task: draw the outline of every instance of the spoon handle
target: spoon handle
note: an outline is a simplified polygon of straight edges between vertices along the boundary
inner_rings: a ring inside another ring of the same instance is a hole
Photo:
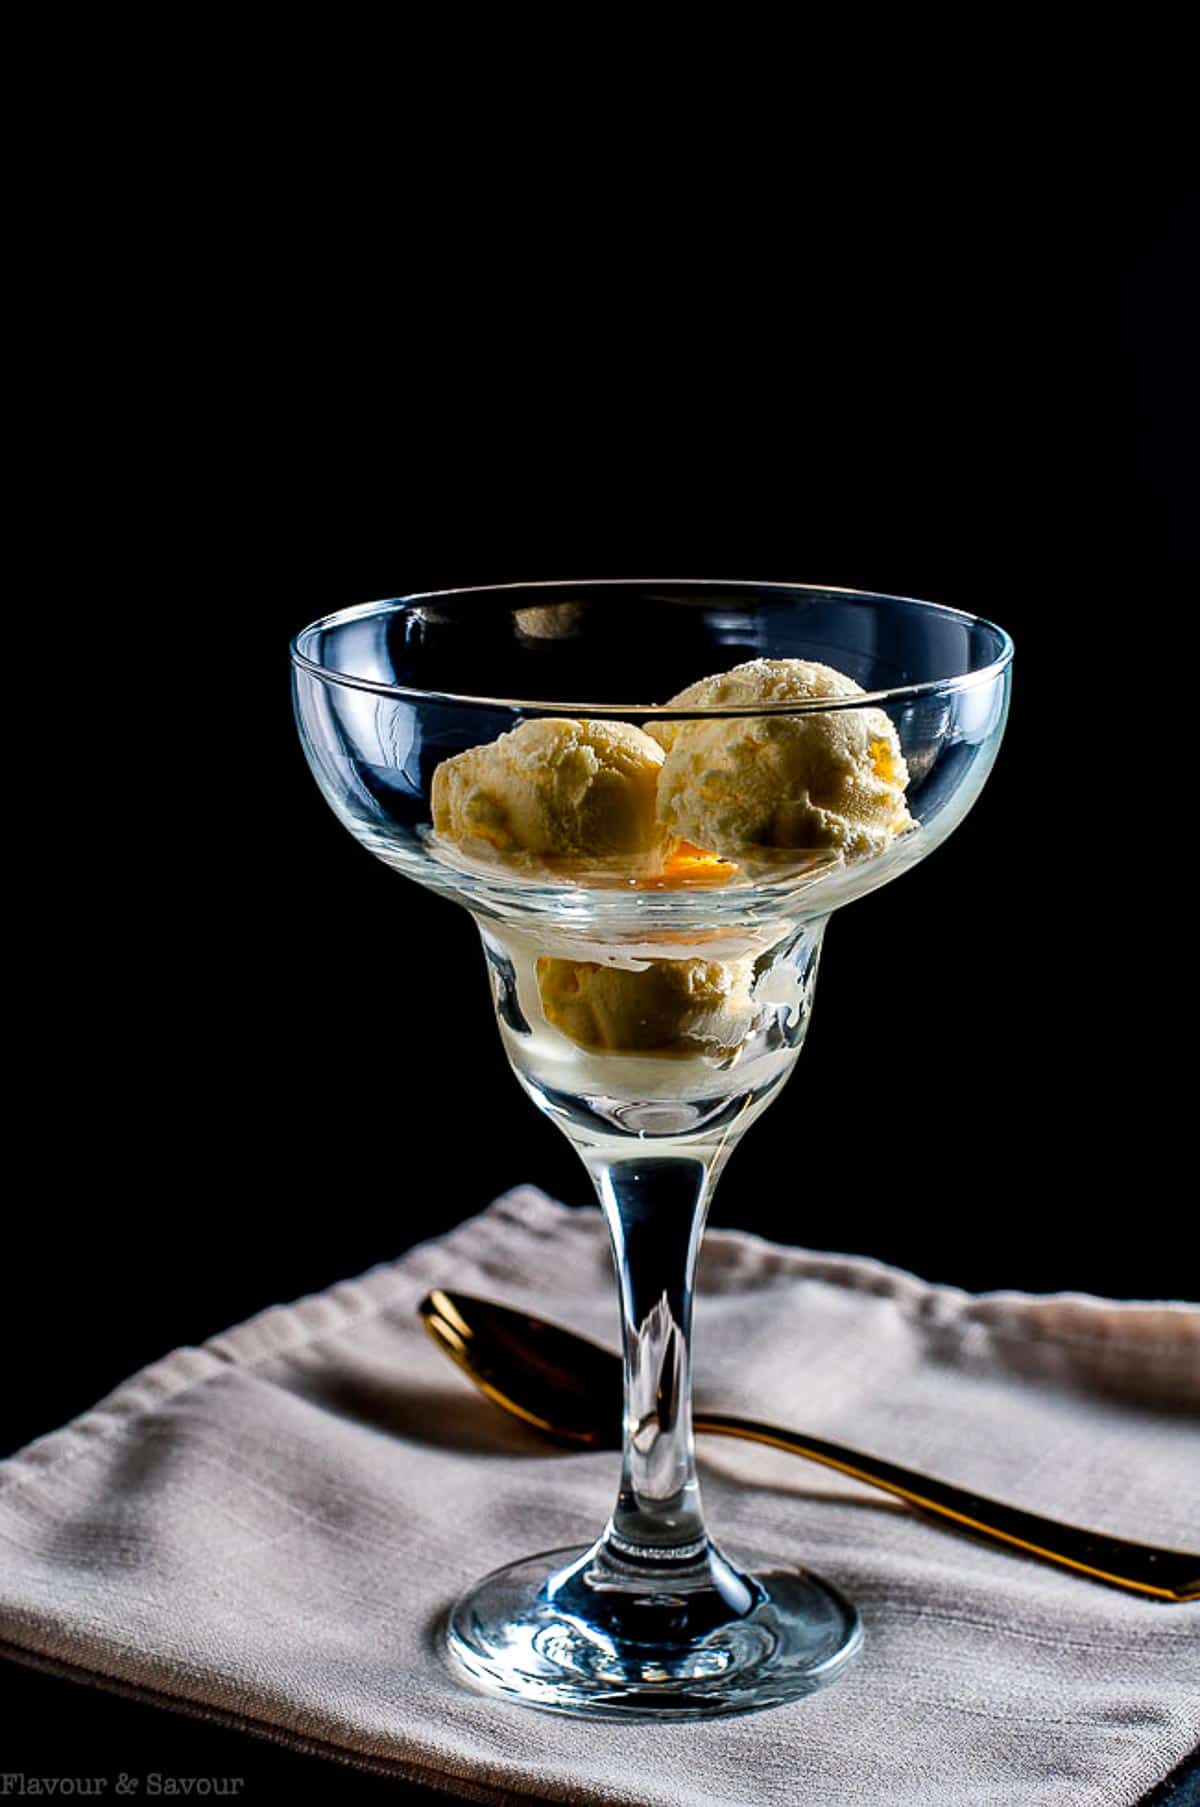
[[[950,1520],[975,1533],[1018,1548],[1024,1552],[1140,1594],[1175,1602],[1200,1599],[1200,1557],[1077,1528],[982,1496],[884,1460],[830,1442],[728,1414],[696,1412],[694,1429],[760,1442],[794,1453],[898,1496],[914,1507]]]

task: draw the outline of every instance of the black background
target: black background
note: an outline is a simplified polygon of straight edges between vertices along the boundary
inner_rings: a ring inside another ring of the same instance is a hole
[[[784,212],[695,183],[648,196],[636,232],[592,195],[547,202],[541,237],[487,181],[434,231],[432,200],[387,223],[324,203],[320,235],[307,237],[304,195],[238,213],[213,265],[167,256],[164,305],[116,328],[120,380],[82,353],[84,392],[124,398],[133,445],[87,440],[86,470],[72,470],[74,570],[86,576],[89,535],[111,561],[71,640],[76,670],[105,673],[106,700],[85,731],[62,713],[54,929],[38,937],[39,1006],[21,1027],[24,1074],[47,1114],[27,1203],[10,1222],[0,1454],[63,1422],[156,1355],[392,1256],[525,1179],[581,1204],[588,1192],[577,1158],[517,1090],[500,1053],[471,922],[379,866],[334,822],[305,769],[289,715],[287,640],[306,621],[346,602],[457,583],[630,574],[770,578],[896,590],[986,614],[1016,638],[1014,701],[1005,746],[982,800],[950,842],[902,882],[841,912],[828,934],[812,1029],[796,1075],[726,1169],[713,1219],[821,1248],[861,1251],[968,1288],[1086,1289],[1123,1297],[1200,1297],[1175,1133],[1187,1106],[1172,1035],[1189,953],[1170,920],[1187,857],[1186,816],[1170,760],[1188,744],[1158,699],[1189,680],[1197,555],[1189,504],[1185,321],[1194,310],[1193,211],[1162,182],[1085,184],[1062,164],[1053,179],[1003,176],[929,210],[899,188],[850,205]],[[310,1764],[9,1668],[2,1767],[46,1772],[56,1745],[32,1729],[43,1710],[76,1742],[76,1773],[135,1768],[246,1775],[261,1793],[301,1786]],[[338,1775],[339,1793],[384,1785]]]

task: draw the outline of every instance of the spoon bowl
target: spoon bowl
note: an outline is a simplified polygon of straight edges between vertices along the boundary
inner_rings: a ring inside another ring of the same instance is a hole
[[[550,1322],[477,1297],[435,1290],[422,1301],[419,1311],[429,1335],[494,1403],[558,1441],[579,1447],[620,1449],[622,1440],[621,1359],[595,1343]]]

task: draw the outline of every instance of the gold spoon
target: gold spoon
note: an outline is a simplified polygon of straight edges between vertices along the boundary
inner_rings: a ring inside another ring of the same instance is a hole
[[[436,1289],[418,1307],[425,1326],[437,1343],[492,1401],[561,1442],[589,1447],[620,1448],[622,1440],[622,1375],[620,1358],[602,1347],[555,1324],[484,1299]],[[694,1429],[761,1442],[800,1455],[900,1497],[914,1507],[1029,1554],[1130,1591],[1171,1602],[1200,1599],[1200,1556],[1081,1529],[996,1501],[837,1444],[722,1413],[699,1412],[694,1416]]]

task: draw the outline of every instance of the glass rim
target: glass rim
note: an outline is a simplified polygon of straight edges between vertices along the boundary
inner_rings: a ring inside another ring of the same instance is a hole
[[[961,691],[993,681],[1011,664],[1015,646],[1007,631],[985,617],[920,598],[836,586],[768,580],[697,578],[629,578],[537,580],[463,586],[419,592],[347,606],[308,623],[290,639],[289,653],[293,666],[324,682],[375,695],[413,701],[530,713],[622,718],[641,717],[689,718],[832,712]],[[792,592],[853,600],[903,603],[990,631],[1001,643],[998,656],[973,671],[860,693],[852,696],[718,704],[613,703],[498,697],[388,683],[348,673],[320,663],[301,650],[300,641],[316,632],[386,613],[400,613],[410,606],[447,598],[520,591],[614,588],[649,584],[671,585],[681,588]]]

